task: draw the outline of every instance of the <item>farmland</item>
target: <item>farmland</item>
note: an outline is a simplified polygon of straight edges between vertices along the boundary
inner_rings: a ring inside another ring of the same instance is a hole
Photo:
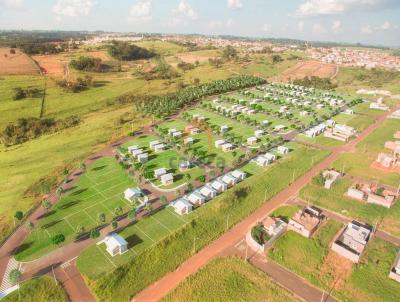
[[[249,301],[267,300],[273,302],[282,302],[297,301],[297,299],[274,283],[272,279],[265,274],[248,264],[237,258],[220,258],[211,262],[205,267],[194,275],[190,277],[164,299],[163,301],[168,302],[188,300],[193,301],[202,301],[206,300],[221,301],[231,301],[235,300],[239,297],[244,300]]]
[[[38,68],[32,60],[25,54],[18,49],[14,49],[14,53],[12,53],[11,49],[7,48],[0,48],[0,62],[1,70],[0,75],[37,75],[39,72]]]

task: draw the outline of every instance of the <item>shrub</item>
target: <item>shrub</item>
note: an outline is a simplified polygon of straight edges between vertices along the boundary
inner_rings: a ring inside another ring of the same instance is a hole
[[[22,274],[20,270],[16,269],[14,269],[10,271],[9,275],[9,279],[12,284],[16,284],[20,279]]]
[[[261,224],[258,224],[252,228],[251,233],[252,238],[258,243],[258,244],[263,245],[268,241],[270,237],[269,237],[264,228]]]
[[[82,56],[75,60],[72,60],[69,65],[73,68],[77,70],[84,71],[88,71],[101,72],[105,71],[106,67],[103,63],[102,65],[102,59]]]
[[[64,235],[60,233],[61,234],[57,234],[51,238],[52,243],[56,245],[58,245],[65,241],[65,237]]]
[[[123,42],[113,41],[111,45],[108,48],[108,53],[113,57],[120,60],[129,61],[144,59],[148,59],[154,57],[155,55],[156,54],[148,50],[137,46],[133,44],[129,44],[128,42]]]

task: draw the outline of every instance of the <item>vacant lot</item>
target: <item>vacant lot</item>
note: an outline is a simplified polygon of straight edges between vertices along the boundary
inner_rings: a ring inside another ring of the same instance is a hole
[[[327,290],[334,281],[331,275],[327,274],[322,276],[318,274],[324,263],[325,259],[329,252],[331,242],[336,234],[341,229],[342,224],[332,220],[329,220],[326,224],[320,227],[316,234],[314,234],[312,239],[308,239],[292,231],[289,231],[276,241],[275,245],[268,253],[268,257],[282,265],[290,270],[312,282],[314,284]]]
[[[15,49],[16,54],[11,54],[9,48],[0,48],[0,75],[33,75],[38,74],[38,69],[29,57],[17,49]]]
[[[24,282],[20,285],[20,289],[5,297],[2,301],[5,302],[13,302],[17,301],[26,302],[36,302],[40,301],[53,302],[68,302],[69,300],[64,290],[61,285],[55,284],[54,279],[47,276],[36,278],[31,280]]]
[[[278,286],[270,277],[239,258],[220,258],[213,261],[179,285],[176,289],[163,299],[164,302],[193,301],[191,302],[202,301],[238,301],[238,298],[243,301],[259,301],[280,302],[299,301],[284,289]]]
[[[332,64],[326,64],[316,61],[306,61],[304,62],[300,62],[294,66],[284,71],[280,76],[280,81],[289,81],[297,79],[302,79],[306,77],[316,76],[322,78],[329,78],[335,75],[336,71],[336,66]]]
[[[54,55],[37,55],[32,57],[38,64],[40,67],[43,73],[47,75],[59,77],[67,75],[67,70],[69,61],[66,59],[60,54],[56,54]]]
[[[400,180],[400,173],[388,172],[372,168],[371,164],[376,160],[378,153],[384,150],[384,144],[386,141],[393,140],[393,136],[400,126],[400,121],[398,120],[389,119],[384,122],[384,124],[356,146],[356,151],[352,153],[346,153],[340,156],[338,160],[334,162],[333,166],[337,169],[349,174],[363,178],[377,181],[381,183],[395,187],[399,186]]]

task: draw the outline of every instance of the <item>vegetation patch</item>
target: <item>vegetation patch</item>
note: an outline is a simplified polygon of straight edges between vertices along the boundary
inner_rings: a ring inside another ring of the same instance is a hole
[[[18,119],[16,123],[10,123],[1,133],[1,141],[4,145],[9,146],[23,143],[31,139],[36,138],[42,135],[47,134],[53,133],[58,131],[78,125],[80,122],[80,118],[76,116],[72,116],[65,119],[59,120],[55,120],[51,118],[40,119],[31,117]]]
[[[114,58],[125,61],[131,61],[135,60],[148,59],[154,57],[156,54],[144,48],[142,48],[133,44],[130,44],[126,42],[122,42],[114,41],[113,42],[108,48],[108,53]]]
[[[193,275],[189,277],[172,292],[165,297],[162,301],[167,302],[192,301],[192,302],[213,301],[237,301],[239,297],[243,301],[261,301],[280,302],[299,301],[294,296],[276,284],[270,277],[239,258],[231,257],[215,259]]]
[[[49,302],[68,302],[69,300],[63,288],[59,285],[55,283],[54,279],[47,276],[36,278],[24,282],[20,285],[20,289],[10,294],[1,300],[4,302],[13,302],[17,301],[30,302],[44,301]]]

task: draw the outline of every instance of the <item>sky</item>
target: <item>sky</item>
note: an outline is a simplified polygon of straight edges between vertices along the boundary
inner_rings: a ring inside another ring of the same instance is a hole
[[[49,30],[98,30],[124,32],[188,33],[211,34],[226,34],[239,36],[277,38],[289,38],[313,41],[349,42],[400,47],[400,0],[0,0],[0,29]]]

